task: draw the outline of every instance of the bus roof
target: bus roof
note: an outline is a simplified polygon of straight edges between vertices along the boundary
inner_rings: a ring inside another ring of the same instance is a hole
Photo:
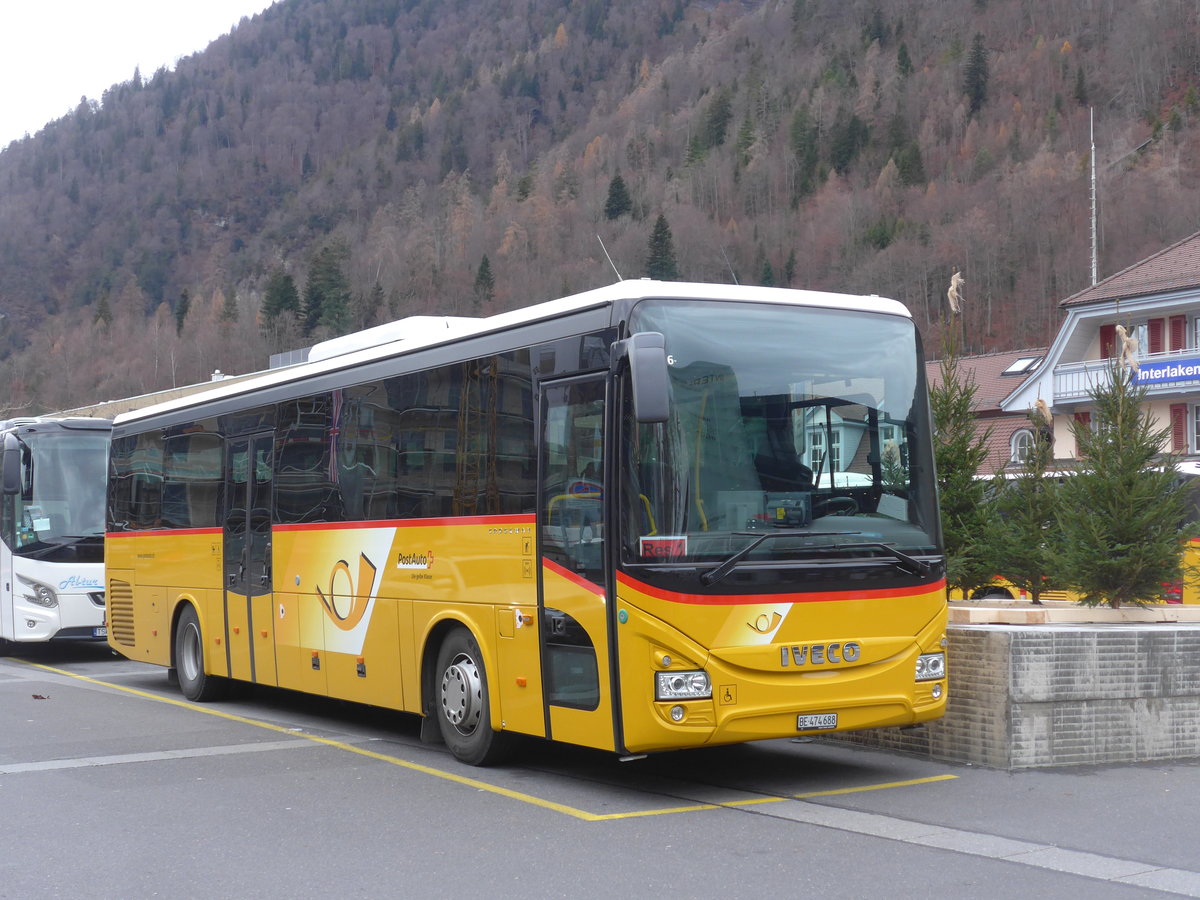
[[[0,432],[4,432],[19,429],[34,431],[40,428],[58,428],[74,430],[110,430],[113,422],[109,419],[79,416],[29,416],[27,417],[16,417],[5,420],[0,420]]]
[[[895,315],[911,318],[909,310],[897,301],[879,297],[766,287],[627,279],[593,290],[486,317],[413,316],[314,345],[309,362],[261,372],[257,377],[244,377],[231,384],[216,383],[208,390],[119,414],[113,421],[118,425],[342,369],[346,369],[422,349],[613,304],[618,301],[654,298],[693,298],[699,300],[774,303]]]

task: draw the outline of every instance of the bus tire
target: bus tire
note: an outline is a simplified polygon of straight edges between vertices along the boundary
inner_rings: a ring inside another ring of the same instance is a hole
[[[438,651],[434,687],[436,694],[435,713],[443,740],[454,756],[463,763],[474,766],[487,766],[500,762],[512,752],[512,735],[492,730],[490,722],[490,703],[487,675],[479,645],[469,630],[460,626],[448,633]]]
[[[224,696],[228,688],[227,680],[219,677],[206,674],[204,659],[204,642],[197,614],[193,606],[187,604],[179,616],[174,638],[175,664],[180,690],[186,699],[201,702],[217,700]]]

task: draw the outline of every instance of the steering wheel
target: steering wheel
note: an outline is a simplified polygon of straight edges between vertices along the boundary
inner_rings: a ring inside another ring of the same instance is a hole
[[[814,512],[820,515],[856,515],[859,511],[859,505],[852,496],[835,496],[816,501]]]

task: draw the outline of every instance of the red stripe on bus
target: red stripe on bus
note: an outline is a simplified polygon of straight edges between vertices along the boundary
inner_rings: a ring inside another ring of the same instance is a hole
[[[436,527],[482,525],[512,525],[517,524],[533,526],[534,516],[530,514],[513,514],[507,515],[447,517],[417,519],[304,523],[273,525],[273,531],[278,532],[284,531],[291,532],[301,531],[382,528]]]
[[[599,596],[603,597],[605,593],[604,588],[592,581],[572,572],[554,561],[543,557],[542,561],[543,567],[557,575],[568,580],[577,586]]]
[[[779,603],[841,602],[848,601],[912,597],[937,592],[945,593],[945,580],[919,586],[870,590],[826,591],[807,593],[768,594],[706,595],[665,591],[643,583],[624,573],[617,573],[618,581],[624,586],[668,602],[697,605],[755,605]]]

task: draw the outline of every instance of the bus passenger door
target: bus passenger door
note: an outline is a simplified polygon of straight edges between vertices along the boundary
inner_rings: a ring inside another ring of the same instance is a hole
[[[601,749],[615,750],[613,719],[607,595],[610,587],[607,568],[604,473],[606,379],[590,376],[543,383],[541,404],[540,491],[538,520],[540,637],[548,738]]]
[[[259,435],[229,439],[226,450],[226,512],[224,524],[224,641],[230,677],[272,685],[277,684],[273,634],[271,566],[272,478],[272,434]]]

